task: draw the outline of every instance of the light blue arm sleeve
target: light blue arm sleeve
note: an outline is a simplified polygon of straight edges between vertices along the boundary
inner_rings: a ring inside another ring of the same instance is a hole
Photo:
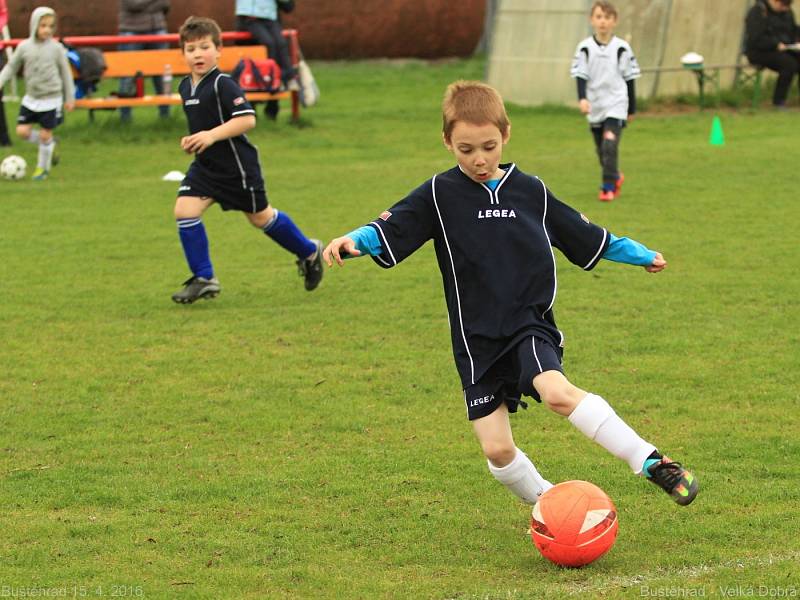
[[[343,236],[352,239],[355,243],[357,249],[363,255],[368,255],[377,256],[383,253],[383,249],[380,243],[377,233],[373,227],[367,226],[363,226]]]
[[[647,266],[651,265],[656,256],[656,252],[652,251],[637,241],[625,237],[618,238],[609,232],[610,242],[602,258],[613,261],[618,262],[641,266]]]

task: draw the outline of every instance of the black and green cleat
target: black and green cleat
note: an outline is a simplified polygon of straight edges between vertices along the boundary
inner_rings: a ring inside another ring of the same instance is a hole
[[[643,473],[651,482],[657,485],[670,495],[675,502],[683,506],[690,504],[698,494],[698,482],[694,475],[679,463],[673,461],[666,456],[652,455],[645,461]]]

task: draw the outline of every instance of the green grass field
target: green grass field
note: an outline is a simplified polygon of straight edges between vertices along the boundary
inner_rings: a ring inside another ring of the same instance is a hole
[[[589,275],[561,260],[556,316],[567,339],[565,369],[573,383],[605,396],[639,433],[694,470],[703,488],[695,504],[682,509],[556,415],[537,405],[513,418],[516,439],[550,480],[588,479],[606,489],[621,513],[617,546],[597,563],[579,570],[558,569],[540,556],[527,535],[529,511],[490,477],[465,415],[452,357],[441,284],[430,244],[389,273],[363,258],[327,274],[318,292],[306,293],[290,256],[237,216],[212,208],[205,217],[222,295],[213,301],[179,307],[168,299],[187,275],[171,212],[177,184],[159,181],[165,172],[189,166],[177,143],[185,128],[182,114],[160,123],[151,111],[138,111],[130,128],[104,113],[90,126],[85,113],[73,113],[60,131],[62,163],[46,183],[0,181],[0,368],[0,596],[62,594],[71,597],[530,599],[578,594],[611,598],[745,595],[748,590],[800,595],[800,494],[797,465],[800,454],[798,280],[797,112],[721,112],[727,145],[708,145],[712,113],[641,115],[624,133],[621,160],[628,179],[622,198],[607,206],[595,200],[599,171],[587,127],[576,110],[509,108],[514,132],[506,155],[596,222],[662,251],[670,266],[662,275],[605,261]],[[439,102],[446,84],[459,77],[480,78],[482,62],[322,64],[315,70],[324,96],[299,128],[262,119],[252,137],[261,149],[270,200],[314,236],[328,240],[366,222],[453,160],[441,144]],[[12,151],[35,163],[35,147],[16,142]]]

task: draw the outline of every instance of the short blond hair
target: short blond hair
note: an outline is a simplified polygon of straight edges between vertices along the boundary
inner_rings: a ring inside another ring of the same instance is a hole
[[[600,8],[604,14],[611,16],[618,19],[618,13],[616,7],[610,2],[606,0],[595,0],[592,5],[590,12],[590,16],[594,14],[596,8]]]
[[[505,137],[510,124],[502,98],[496,89],[482,82],[459,80],[449,85],[446,90],[442,104],[443,122],[443,136],[449,141],[456,122],[462,121],[476,125],[494,124]]]

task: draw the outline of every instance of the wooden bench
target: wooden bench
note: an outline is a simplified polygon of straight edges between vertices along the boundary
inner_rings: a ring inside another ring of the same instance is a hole
[[[712,86],[716,97],[719,98],[721,85],[720,80],[722,71],[729,70],[734,70],[734,89],[738,94],[746,84],[753,84],[752,108],[756,108],[760,100],[760,92],[763,68],[751,65],[743,62],[736,64],[729,64],[670,67],[654,67],[641,69],[642,74],[650,74],[684,72],[695,74],[698,85],[700,110],[706,107],[706,89],[708,85]]]
[[[174,76],[188,75],[190,70],[185,61],[181,50],[177,48],[166,49],[104,52],[107,69],[104,74],[103,78],[113,78],[134,77],[138,71],[145,77],[162,76],[169,66]],[[92,96],[79,99],[75,102],[76,108],[88,109],[92,119],[94,110],[107,110],[125,107],[140,107],[170,105],[181,105],[182,101],[179,94],[171,92],[159,95],[145,95],[141,97],[121,97],[117,96],[97,97]],[[222,72],[231,72],[242,58],[263,59],[267,57],[266,49],[262,44],[252,46],[223,46],[218,65]],[[271,100],[291,100],[292,118],[296,122],[299,118],[300,106],[299,91],[287,90],[275,93],[261,92],[246,92],[247,99],[251,102],[263,102]]]

